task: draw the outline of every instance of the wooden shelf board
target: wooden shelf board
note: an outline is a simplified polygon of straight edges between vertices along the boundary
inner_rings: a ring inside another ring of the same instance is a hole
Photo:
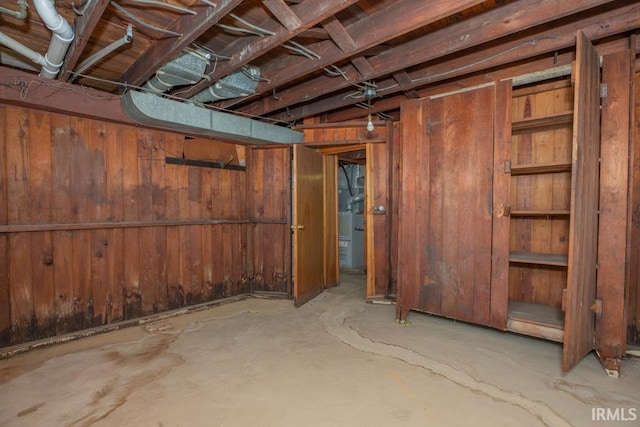
[[[510,215],[513,217],[564,217],[570,215],[570,210],[512,210]]]
[[[572,164],[569,162],[556,162],[558,163],[538,164],[511,165],[511,175],[514,176],[524,175],[541,174],[554,173],[571,172],[572,168]]]
[[[531,132],[548,130],[549,128],[573,124],[573,111],[565,111],[567,112],[555,113],[549,115],[525,118],[512,121],[512,134],[514,135]]]
[[[559,342],[563,342],[564,334],[564,313],[558,308],[549,307],[544,305],[513,301],[509,301],[507,328],[509,331]]]
[[[512,262],[541,265],[560,266],[568,266],[568,257],[564,255],[535,253],[512,251],[511,250],[509,260]]]

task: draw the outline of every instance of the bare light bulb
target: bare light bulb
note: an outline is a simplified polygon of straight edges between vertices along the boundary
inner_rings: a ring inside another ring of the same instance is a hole
[[[374,131],[374,125],[372,121],[372,117],[371,114],[368,114],[368,120],[367,125],[366,127],[367,131],[371,132]]]

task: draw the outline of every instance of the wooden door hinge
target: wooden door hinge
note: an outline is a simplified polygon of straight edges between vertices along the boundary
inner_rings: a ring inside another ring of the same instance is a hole
[[[602,301],[600,298],[596,298],[594,301],[594,302],[591,307],[591,309],[597,317],[600,317],[602,314]]]
[[[607,98],[608,94],[608,87],[607,83],[601,83],[600,86],[600,98]]]
[[[504,163],[504,173],[506,174],[510,174],[511,172],[511,160],[506,160]]]

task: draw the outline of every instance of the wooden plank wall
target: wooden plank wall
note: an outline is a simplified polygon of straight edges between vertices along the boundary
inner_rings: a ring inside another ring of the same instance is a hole
[[[567,173],[518,176],[512,177],[511,194],[511,210],[570,210],[571,173]],[[562,299],[562,291],[566,286],[566,268],[544,267],[533,268],[512,264],[509,273],[509,300],[540,304],[560,308]],[[510,248],[514,251],[562,254],[566,255],[568,251],[569,218],[523,218],[513,219]],[[572,129],[569,124],[546,131],[541,131],[513,136],[511,148],[512,152],[511,159],[513,165],[530,164],[540,164],[571,161],[571,151]],[[523,89],[515,90],[512,106],[512,119],[515,120],[569,111],[573,109],[573,89],[567,81]]]
[[[291,152],[289,147],[282,148],[256,149],[247,151],[247,164],[251,166],[249,173],[248,189],[250,196],[249,216],[252,222],[250,235],[252,256],[250,261],[248,275],[253,278],[251,285],[253,291],[286,293],[291,295],[290,211],[291,189],[290,184]]]
[[[288,258],[287,232],[289,163],[287,150],[260,151],[249,159],[256,169],[255,173],[167,164],[164,157],[182,157],[184,137],[180,135],[2,105],[0,112],[0,345],[14,344],[170,309],[249,292],[251,288],[287,290],[289,273],[284,260]],[[248,185],[254,189],[250,213],[247,193]],[[256,250],[249,251],[249,240],[259,242]],[[250,272],[269,277],[264,284]]]

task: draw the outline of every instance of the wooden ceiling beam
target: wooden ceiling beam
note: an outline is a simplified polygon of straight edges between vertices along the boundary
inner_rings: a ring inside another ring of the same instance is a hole
[[[436,83],[417,90],[418,96],[422,98],[438,95],[491,82],[535,72],[540,72],[555,67],[571,64],[576,55],[572,51],[556,55],[552,55],[511,66],[495,69],[489,72],[474,75],[443,84]],[[355,106],[322,116],[329,122],[342,122],[357,119],[363,117],[363,110]],[[372,105],[372,112],[397,111],[406,99],[404,95],[399,94],[394,96],[388,96]],[[599,54],[604,55],[625,49],[629,42],[629,38],[625,37],[617,40],[612,40],[596,46]],[[635,53],[640,55],[640,46]]]
[[[287,4],[282,0],[263,0],[264,5],[276,18],[280,23],[290,31],[295,31],[301,27],[303,23]]]
[[[135,86],[139,86],[147,80],[163,65],[202,35],[210,28],[218,23],[220,19],[230,12],[237,6],[242,3],[242,0],[217,0],[215,9],[203,3],[194,5],[192,9],[198,12],[197,15],[185,15],[176,19],[175,23],[169,30],[181,33],[183,37],[163,38],[158,40],[137,59],[121,77],[120,82]]]
[[[334,16],[322,22],[322,27],[326,30],[330,37],[343,52],[348,54],[357,50],[358,46],[357,42],[353,39],[349,33],[336,17]]]
[[[407,72],[403,70],[404,71],[398,72],[393,74],[393,78],[397,83],[408,99],[415,99],[420,98],[416,91],[413,87],[411,78]]]
[[[67,52],[64,62],[57,77],[58,80],[67,81],[73,76],[69,73],[75,68],[97,25],[100,21],[104,12],[109,4],[111,0],[97,0],[92,3],[84,14],[76,18],[74,27],[75,37]]]
[[[268,81],[260,82],[256,90],[256,95],[271,93],[273,89],[301,78],[322,68],[327,67],[380,44],[445,18],[453,14],[482,3],[482,0],[461,0],[454,2],[447,0],[435,0],[428,2],[421,0],[400,0],[394,5],[358,21],[344,28],[351,38],[358,44],[356,49],[347,53],[343,51],[332,41],[326,41],[307,46],[321,58],[313,60],[291,56],[284,60],[280,58],[276,61],[265,64],[262,68],[262,74]],[[218,105],[223,108],[229,108],[247,98],[224,101]]]
[[[356,68],[361,75],[363,79],[368,80],[374,75],[374,71],[367,59],[363,56],[358,56],[351,60],[352,65]]]
[[[274,35],[257,39],[253,38],[240,38],[218,53],[230,59],[219,63],[216,68],[209,74],[210,81],[204,80],[192,86],[187,90],[181,90],[179,97],[188,98],[207,88],[210,84],[231,73],[255,59],[276,48],[325,19],[357,2],[357,0],[306,0],[305,2],[292,6],[291,10],[298,18],[302,24],[295,30],[290,30],[272,20],[259,24],[259,27],[272,31]]]
[[[387,50],[380,54],[368,59],[374,71],[374,75],[364,79],[360,78],[356,69],[351,66],[342,67],[347,79],[337,79],[326,76],[319,76],[310,81],[304,81],[286,90],[279,91],[277,100],[265,97],[239,110],[245,113],[258,116],[267,115],[273,111],[285,108],[295,103],[304,95],[307,100],[311,97],[318,97],[339,91],[368,79],[380,77],[474,47],[568,16],[612,2],[608,0],[587,0],[580,2],[558,2],[554,0],[536,0],[535,5],[529,0],[518,0],[480,15],[432,32]],[[538,35],[553,33],[556,29],[550,28]],[[306,87],[314,87],[313,93],[305,93]],[[386,87],[379,82],[378,87]],[[390,79],[392,85],[398,85]],[[473,36],[469,36],[472,28]],[[625,2],[615,2],[619,5]],[[527,14],[521,13],[526,9]],[[610,13],[609,8],[604,9]]]

